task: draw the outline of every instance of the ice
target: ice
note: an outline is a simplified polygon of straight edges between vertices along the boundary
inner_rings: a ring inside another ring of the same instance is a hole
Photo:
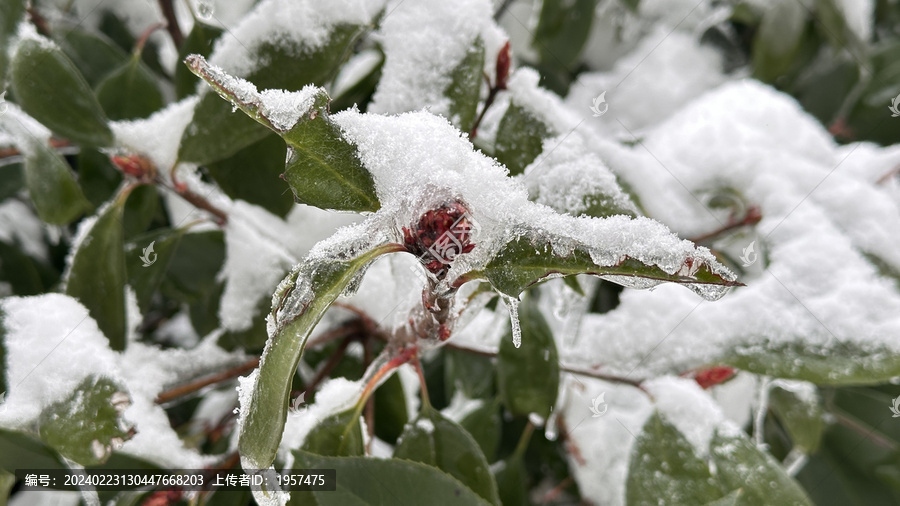
[[[510,320],[512,337],[514,346],[518,349],[521,345],[522,339],[522,333],[518,313],[519,299],[503,295],[501,297],[508,310]]]
[[[414,2],[400,2],[385,18],[379,31],[386,58],[381,79],[368,111],[379,113],[397,113],[428,108],[431,112],[450,118],[449,99],[444,96],[444,92],[451,83],[452,71],[462,60],[475,41],[491,22],[492,6],[490,0],[465,0],[450,3],[439,0],[421,0]],[[496,50],[492,53],[487,51],[485,61],[493,63],[493,57],[488,55],[496,54]]]
[[[384,6],[385,0],[337,0],[326,2],[319,2],[312,0],[263,0],[256,5],[253,10],[243,17],[238,25],[225,33],[215,44],[210,60],[215,65],[223,67],[226,71],[239,76],[246,76],[267,63],[266,59],[259,56],[259,50],[266,45],[275,45],[299,55],[318,48],[327,43],[334,27],[341,24],[368,24]]]

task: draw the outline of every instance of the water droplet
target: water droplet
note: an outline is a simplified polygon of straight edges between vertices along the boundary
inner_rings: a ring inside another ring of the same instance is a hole
[[[198,17],[204,20],[210,20],[213,16],[214,11],[213,6],[210,0],[199,0],[197,7],[197,11]]]

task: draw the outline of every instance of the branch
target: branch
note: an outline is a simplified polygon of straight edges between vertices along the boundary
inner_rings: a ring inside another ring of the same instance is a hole
[[[259,364],[259,359],[255,358],[245,363],[209,377],[194,381],[184,385],[167,390],[158,395],[155,402],[158,404],[164,404],[180,397],[194,393],[208,386],[240,376],[256,368]]]
[[[730,220],[729,223],[718,229],[690,240],[696,244],[711,240],[725,233],[740,227],[757,224],[762,218],[761,209],[757,206],[752,206],[747,209],[744,217],[739,220]]]
[[[184,38],[177,21],[172,0],[159,0],[158,2],[161,10],[166,20],[166,27],[176,48],[180,48],[183,42]]]

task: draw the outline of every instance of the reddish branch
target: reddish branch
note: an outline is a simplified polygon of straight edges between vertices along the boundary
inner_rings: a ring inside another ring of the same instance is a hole
[[[259,359],[255,358],[245,363],[227,370],[187,384],[167,390],[159,394],[156,400],[156,404],[164,404],[180,397],[194,393],[208,386],[240,376],[256,368],[259,364]]]
[[[470,140],[474,140],[477,135],[477,130],[487,111],[491,106],[495,100],[498,93],[507,89],[507,82],[511,63],[510,44],[508,40],[498,53],[495,65],[496,73],[496,82],[491,84],[486,74],[485,77],[489,87],[489,92],[482,109],[479,115],[472,126],[470,133]]]
[[[757,206],[752,206],[747,209],[744,217],[740,220],[730,219],[728,223],[721,228],[695,238],[691,239],[692,242],[699,244],[710,240],[732,230],[745,226],[754,225],[758,223],[762,218],[761,209]]]
[[[183,42],[184,38],[179,26],[175,13],[172,0],[159,0],[159,5],[166,20],[166,27],[176,48],[180,48]]]

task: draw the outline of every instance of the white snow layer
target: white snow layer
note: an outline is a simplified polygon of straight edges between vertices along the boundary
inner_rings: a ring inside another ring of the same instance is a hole
[[[215,345],[215,335],[192,350],[175,349],[165,350],[132,341],[124,353],[113,352],[109,347],[107,340],[83,306],[71,297],[59,294],[45,294],[40,296],[6,298],[0,305],[4,315],[8,392],[0,416],[0,426],[19,429],[30,429],[43,409],[56,402],[65,399],[82,380],[92,375],[107,377],[124,386],[132,402],[124,413],[124,420],[135,427],[137,434],[123,445],[120,451],[169,467],[199,468],[210,464],[216,457],[202,455],[193,449],[187,448],[172,428],[164,410],[155,403],[155,398],[166,387],[234,364],[239,355],[226,353]]]

